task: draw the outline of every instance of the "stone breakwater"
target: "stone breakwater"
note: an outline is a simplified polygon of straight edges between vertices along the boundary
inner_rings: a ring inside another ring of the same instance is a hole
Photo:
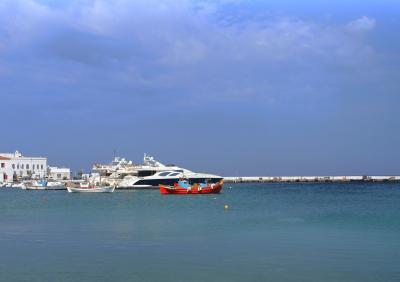
[[[342,183],[351,182],[400,182],[400,176],[254,176],[252,177],[224,177],[224,182],[235,183],[254,183],[258,182],[262,183],[271,182],[280,182],[284,183],[291,182],[344,182]]]

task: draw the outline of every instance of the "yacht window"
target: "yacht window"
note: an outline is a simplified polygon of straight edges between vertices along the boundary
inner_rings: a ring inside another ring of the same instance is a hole
[[[181,174],[179,173],[173,173],[168,176],[175,176]]]
[[[170,172],[163,172],[158,175],[160,176],[166,176],[170,174]]]
[[[141,171],[137,171],[139,172],[137,173],[139,177],[142,177],[154,175],[156,172],[157,171],[150,171],[145,170]]]

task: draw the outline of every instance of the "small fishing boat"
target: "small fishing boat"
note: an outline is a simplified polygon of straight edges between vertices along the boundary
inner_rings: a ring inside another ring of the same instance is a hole
[[[24,187],[20,187],[20,188],[28,190],[66,190],[65,184],[61,182],[51,181],[40,180],[38,181],[24,183]]]
[[[52,181],[47,183],[46,190],[66,190],[66,188],[65,183],[56,181]]]
[[[24,182],[7,182],[9,183],[4,183],[2,187],[5,188],[16,188],[25,189],[26,187]]]
[[[218,183],[210,184],[202,184],[204,183],[189,185],[189,184],[186,180],[182,180],[177,183],[176,183],[172,186],[159,185],[161,195],[162,194],[182,194],[180,195],[189,194],[205,194],[220,193],[221,190],[223,185],[223,180],[219,181]]]
[[[23,183],[8,183],[3,187],[8,188],[18,188],[25,189],[25,184]]]
[[[46,189],[45,187],[41,187],[27,186],[23,186],[19,188],[22,188],[20,189],[27,190],[46,190]]]
[[[36,181],[24,184],[21,188],[23,189],[30,190],[46,190],[47,185],[47,181],[43,180],[40,180]]]
[[[110,193],[114,192],[115,188],[115,184],[114,186],[98,186],[87,183],[82,183],[77,187],[67,186],[67,190],[72,193],[75,192],[89,192],[106,193]]]

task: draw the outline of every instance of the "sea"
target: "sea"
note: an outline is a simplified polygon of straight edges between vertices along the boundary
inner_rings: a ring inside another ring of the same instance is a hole
[[[6,188],[0,190],[0,281],[199,281],[400,281],[400,183],[294,183],[234,184],[226,183],[221,194],[211,195],[162,195],[156,190],[117,191],[113,193],[69,193],[65,191],[28,191]]]

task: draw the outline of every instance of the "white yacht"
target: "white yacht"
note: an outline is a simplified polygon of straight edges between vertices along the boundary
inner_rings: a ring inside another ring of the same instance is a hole
[[[116,184],[118,189],[137,189],[158,188],[160,184],[167,185],[172,185],[183,178],[189,181],[190,184],[197,183],[218,183],[223,177],[211,174],[197,173],[191,171],[174,165],[165,165],[157,161],[152,157],[145,154],[144,157],[144,163],[141,165],[136,165],[121,158],[114,158],[114,161],[109,165],[95,165],[92,171],[108,177],[110,184]]]

